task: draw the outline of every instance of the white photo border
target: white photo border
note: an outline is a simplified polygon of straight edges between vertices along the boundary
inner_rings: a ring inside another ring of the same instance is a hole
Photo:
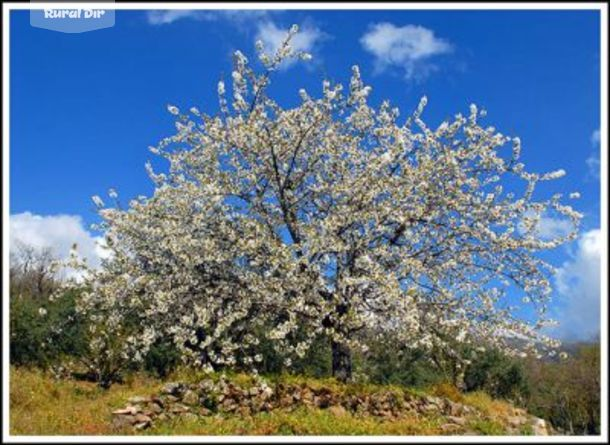
[[[608,273],[601,273],[600,309],[601,313],[600,336],[601,358],[601,434],[597,436],[353,436],[294,436],[289,438],[281,436],[26,436],[11,435],[9,429],[9,270],[9,237],[10,133],[10,55],[10,11],[52,8],[92,8],[123,10],[165,10],[169,9],[210,10],[232,9],[303,10],[527,10],[595,10],[600,12],[600,132],[601,242],[606,248],[601,251],[601,272],[608,272],[608,34],[608,6],[607,2],[525,3],[510,2],[486,3],[455,3],[441,2],[419,3],[366,2],[359,3],[315,2],[273,3],[225,2],[203,3],[173,2],[153,3],[39,2],[34,3],[2,3],[3,62],[2,83],[3,98],[2,143],[2,220],[4,229],[2,235],[2,281],[3,285],[2,312],[2,443],[158,443],[162,442],[185,443],[203,442],[222,443],[279,443],[289,441],[296,443],[324,442],[329,443],[366,443],[372,441],[383,443],[487,443],[507,441],[518,443],[608,443]]]

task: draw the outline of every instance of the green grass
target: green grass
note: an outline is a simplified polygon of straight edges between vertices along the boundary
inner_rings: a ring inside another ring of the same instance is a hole
[[[477,419],[469,422],[469,427],[474,431],[482,435],[502,435],[506,434],[503,425],[497,421],[485,419]]]
[[[128,380],[124,385],[114,385],[110,390],[102,390],[93,383],[53,379],[38,370],[30,370],[19,368],[11,368],[9,379],[10,391],[10,433],[18,435],[88,435],[111,434],[110,419],[111,411],[123,406],[128,398],[135,395],[145,395],[157,391],[161,385],[160,381],[142,376]]]
[[[441,419],[426,419],[420,420],[413,418],[394,420],[383,420],[371,417],[360,417],[348,414],[338,417],[325,410],[301,407],[291,412],[281,409],[246,417],[220,415],[208,417],[198,420],[184,420],[178,419],[160,424],[144,433],[152,435],[433,435],[440,434]]]

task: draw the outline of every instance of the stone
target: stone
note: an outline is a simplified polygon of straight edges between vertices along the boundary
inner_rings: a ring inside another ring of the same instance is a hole
[[[113,411],[112,414],[117,415],[135,415],[138,411],[136,407],[132,406],[127,406],[127,407]]]
[[[213,381],[210,379],[205,379],[201,381],[200,382],[198,385],[201,390],[206,390],[210,391],[214,389],[215,386]]]
[[[135,417],[135,421],[138,423],[146,422],[150,422],[152,421],[151,417],[148,416],[143,414],[137,414]]]
[[[151,399],[149,397],[137,396],[133,396],[128,399],[128,402],[134,404],[139,404],[146,403],[150,402]]]
[[[438,411],[441,409],[435,404],[424,404],[424,405],[420,407],[420,411],[427,412],[431,412]]]
[[[182,418],[188,421],[194,421],[199,420],[199,418],[196,414],[189,412],[181,414],[181,418]]]
[[[262,399],[265,400],[266,400],[270,399],[273,395],[273,390],[269,387],[265,386],[267,387],[264,387],[260,394]]]
[[[450,433],[455,432],[455,431],[460,429],[462,427],[459,425],[454,423],[450,423],[448,424],[444,424],[440,427],[442,432],[446,433]]]
[[[203,407],[202,407],[198,409],[200,416],[208,416],[212,414],[212,411],[207,408]]]
[[[548,436],[549,434],[549,428],[547,422],[543,419],[535,417],[532,419],[532,423],[531,425],[533,434],[539,436]]]
[[[301,392],[301,397],[304,402],[311,402],[313,399],[313,395],[312,391],[308,388],[304,388]]]
[[[150,400],[151,402],[149,403],[154,403],[158,404],[162,409],[164,405],[164,404],[163,400],[159,397],[155,395],[153,396],[151,396]]]
[[[328,411],[333,415],[337,417],[341,417],[346,415],[347,411],[343,406],[339,405],[333,405],[328,408]]]
[[[463,406],[462,404],[453,402],[447,399],[447,403],[445,409],[446,413],[450,415],[451,416],[459,416],[463,414]]]
[[[199,397],[197,393],[191,390],[187,390],[184,394],[182,398],[182,402],[185,404],[190,405],[195,405],[199,403]]]
[[[222,410],[227,412],[231,412],[235,411],[238,407],[238,405],[231,399],[225,399],[221,405]]]
[[[466,415],[473,414],[476,412],[476,409],[472,407],[465,405],[461,405],[462,409],[462,415]]]
[[[162,387],[161,392],[165,394],[172,395],[178,395],[182,388],[182,384],[175,382],[168,382]]]
[[[157,403],[150,403],[149,406],[150,411],[155,414],[159,414],[163,412],[163,408]]]
[[[175,413],[180,413],[189,412],[190,410],[191,409],[187,406],[177,403],[170,407],[170,412]]]
[[[255,396],[259,394],[259,388],[255,387],[251,387],[248,391],[248,394],[251,396]]]
[[[438,407],[442,407],[443,403],[443,401],[441,398],[433,396],[425,396],[424,399],[427,404],[434,405]]]
[[[116,415],[115,417],[114,415],[112,422],[112,426],[116,429],[122,429],[128,427],[130,427],[135,421],[135,416],[131,415]]]
[[[520,408],[513,408],[513,412],[515,416],[523,417],[526,416],[526,412],[524,409]]]
[[[527,419],[525,419],[522,417],[514,416],[512,416],[507,418],[507,422],[510,426],[514,427],[518,427],[526,422]]]
[[[447,419],[449,421],[454,424],[460,425],[462,426],[466,425],[467,422],[465,418],[461,417],[452,416],[448,416]]]
[[[135,424],[134,427],[137,430],[142,430],[147,428],[152,424],[149,422],[141,422]]]

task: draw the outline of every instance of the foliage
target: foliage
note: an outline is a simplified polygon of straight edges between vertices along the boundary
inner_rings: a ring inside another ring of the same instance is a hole
[[[173,342],[165,340],[159,339],[151,346],[144,359],[143,368],[149,372],[153,372],[156,376],[161,378],[165,377],[177,368],[180,363],[180,355]]]
[[[358,371],[358,376],[372,383],[383,384],[395,384],[413,387],[424,387],[447,380],[446,375],[433,366],[427,351],[421,349],[408,348],[389,339],[377,340],[370,338],[367,342],[368,350],[365,354],[357,355],[355,359],[355,364]]]
[[[501,398],[514,400],[519,398],[528,391],[526,379],[524,372],[522,363],[494,349],[489,349],[484,352],[479,354],[477,359],[472,362],[466,369],[464,380],[466,391],[473,391],[482,390],[496,398]]]
[[[16,365],[40,366],[44,368],[59,361],[63,356],[78,357],[83,355],[87,348],[85,331],[86,325],[75,309],[75,300],[78,295],[73,291],[67,291],[52,304],[48,302],[41,302],[27,297],[10,295],[10,363]]]
[[[527,374],[530,391],[525,402],[527,408],[536,415],[550,420],[555,427],[569,434],[600,434],[600,400],[601,394],[600,377],[601,373],[600,362],[600,344],[582,345],[575,353],[566,360],[547,362],[540,362],[530,361],[527,365]]]

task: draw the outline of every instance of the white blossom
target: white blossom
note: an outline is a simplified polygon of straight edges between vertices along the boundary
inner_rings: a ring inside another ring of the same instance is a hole
[[[450,348],[450,342],[482,342],[517,355],[512,338],[520,337],[540,351],[554,350],[559,343],[540,332],[545,323],[553,268],[538,255],[575,238],[581,214],[561,201],[561,195],[537,198],[536,187],[539,181],[557,179],[565,173],[562,169],[545,175],[530,172],[520,163],[521,141],[476,123],[483,114],[472,104],[469,118],[459,113],[432,131],[421,118],[428,99],[424,96],[408,118],[399,122],[399,110],[385,100],[377,107],[368,102],[372,88],[364,84],[358,67],[353,67],[348,88],[324,80],[320,98],[300,90],[301,104],[286,108],[267,95],[273,70],[286,58],[299,57],[289,46],[295,27],[275,56],[265,54],[261,43],[256,46],[265,71],[256,73],[242,53],[235,52],[232,80],[233,107],[228,106],[224,81],[218,83],[220,113],[193,112],[199,124],[180,116],[175,136],[163,139],[153,152],[169,162],[166,173],[155,173],[150,162],[145,166],[155,186],[153,195],[132,200],[127,208],[105,209],[100,197],[95,197],[111,254],[99,270],[89,271],[78,304],[79,312],[90,320],[91,349],[119,363],[141,359],[157,338],[173,340],[184,361],[210,370],[220,365],[255,367],[262,359],[262,339],[267,338],[289,367],[294,358],[303,356],[318,335],[349,349],[365,349],[362,331],[373,331],[407,348]],[[542,217],[565,217],[572,229],[552,240],[539,238],[535,228]],[[535,307],[539,320],[523,320],[507,295],[511,287],[525,294],[522,301]],[[505,193],[502,184],[521,185],[522,192]],[[137,324],[124,322],[128,317],[138,317]]]
[[[92,200],[97,207],[103,207],[105,204],[101,198],[97,195],[93,195],[95,196],[92,196]]]

